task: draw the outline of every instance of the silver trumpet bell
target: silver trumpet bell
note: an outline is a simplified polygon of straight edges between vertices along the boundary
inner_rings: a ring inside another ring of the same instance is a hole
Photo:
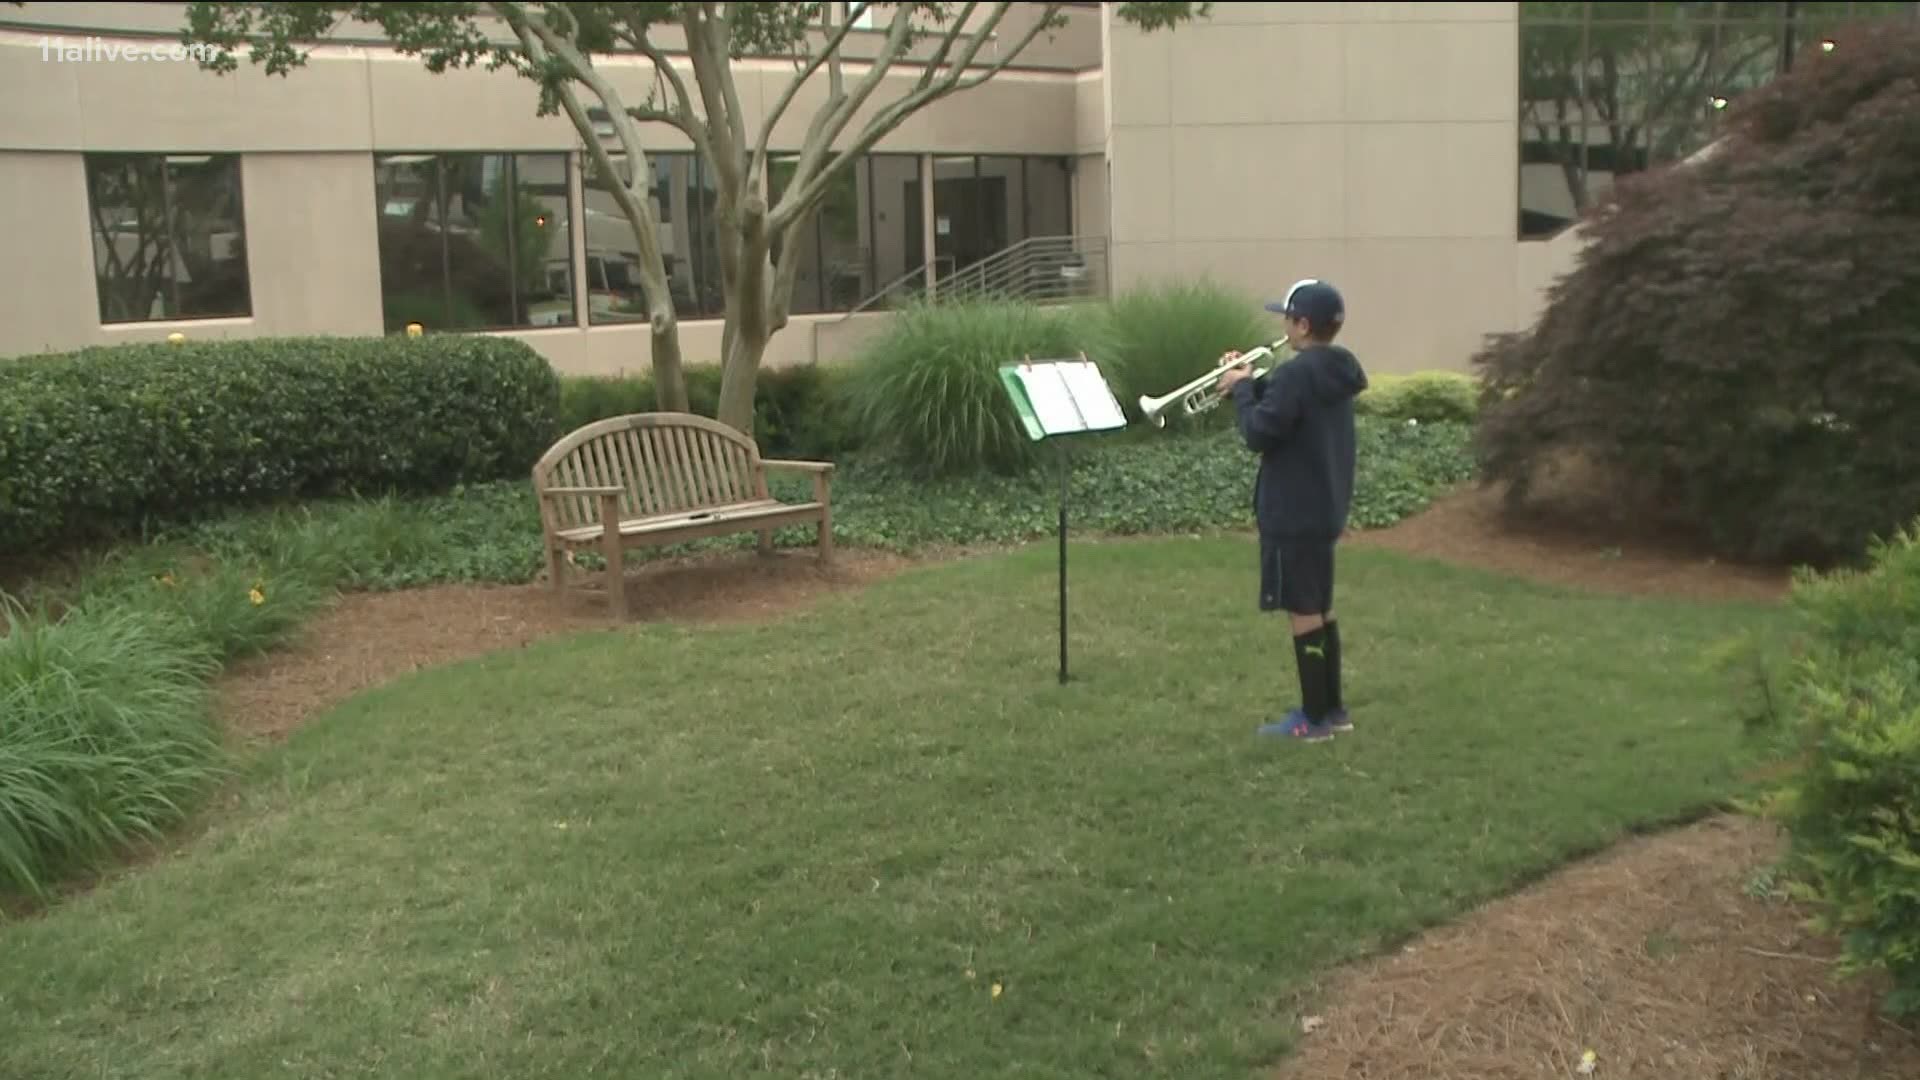
[[[1212,389],[1226,372],[1235,368],[1251,365],[1260,360],[1273,356],[1275,346],[1263,346],[1217,365],[1213,370],[1162,396],[1154,397],[1143,395],[1139,398],[1138,405],[1145,419],[1159,429],[1166,425],[1166,410],[1176,401],[1181,403],[1183,414],[1190,416],[1198,415],[1217,407],[1223,396]],[[1271,368],[1254,370],[1253,376],[1258,378]]]

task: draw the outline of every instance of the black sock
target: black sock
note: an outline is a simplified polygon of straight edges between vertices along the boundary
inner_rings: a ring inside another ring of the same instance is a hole
[[[1339,632],[1337,622],[1329,621],[1324,624],[1326,642],[1327,704],[1330,711],[1339,711],[1344,708],[1341,681],[1341,649]]]
[[[1328,654],[1326,628],[1322,627],[1293,638],[1304,713],[1314,724],[1325,723],[1329,710],[1327,692],[1329,684],[1327,673]]]

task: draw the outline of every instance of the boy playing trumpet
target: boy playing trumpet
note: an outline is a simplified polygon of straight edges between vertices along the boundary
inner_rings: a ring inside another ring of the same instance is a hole
[[[1261,455],[1253,498],[1259,533],[1260,610],[1288,612],[1302,701],[1284,717],[1259,728],[1261,734],[1320,741],[1353,727],[1342,700],[1339,628],[1333,613],[1334,546],[1347,527],[1355,470],[1354,398],[1368,386],[1366,374],[1352,352],[1333,343],[1345,322],[1344,300],[1334,286],[1308,278],[1293,285],[1283,301],[1266,306],[1284,317],[1288,340],[1297,355],[1256,379],[1244,367],[1226,372],[1219,381],[1220,393],[1230,394],[1236,406],[1239,430],[1249,449]]]

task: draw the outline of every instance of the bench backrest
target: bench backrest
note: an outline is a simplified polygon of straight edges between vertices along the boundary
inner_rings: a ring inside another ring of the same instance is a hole
[[[623,489],[619,506],[623,518],[715,508],[769,497],[757,444],[741,432],[706,417],[680,413],[646,413],[599,420],[571,432],[551,447],[532,470],[536,491],[554,487],[618,486]],[[547,526],[560,529],[599,524],[599,500],[594,497],[540,498]]]

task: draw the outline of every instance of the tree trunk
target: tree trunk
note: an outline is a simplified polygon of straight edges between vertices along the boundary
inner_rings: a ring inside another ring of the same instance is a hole
[[[747,333],[744,327],[734,334],[732,350],[725,357],[717,420],[750,436],[754,435],[755,403],[758,370],[764,355],[768,338],[763,334]]]
[[[621,201],[642,248],[640,263],[641,281],[646,300],[651,338],[651,372],[655,393],[655,408],[661,411],[690,412],[676,316],[672,308],[670,287],[660,253],[648,241],[654,234],[649,221],[634,218],[635,212],[644,213],[648,192],[628,190],[630,197]]]
[[[733,274],[728,291],[728,316],[724,334],[726,347],[723,353],[722,385],[716,419],[746,434],[753,435],[757,371],[770,337],[768,268],[770,239],[767,229],[767,206],[757,192],[747,192],[739,205],[737,248],[730,254]]]
[[[655,392],[655,408],[660,411],[691,412],[685,378],[678,329],[670,315],[665,321],[652,324],[651,370]]]

